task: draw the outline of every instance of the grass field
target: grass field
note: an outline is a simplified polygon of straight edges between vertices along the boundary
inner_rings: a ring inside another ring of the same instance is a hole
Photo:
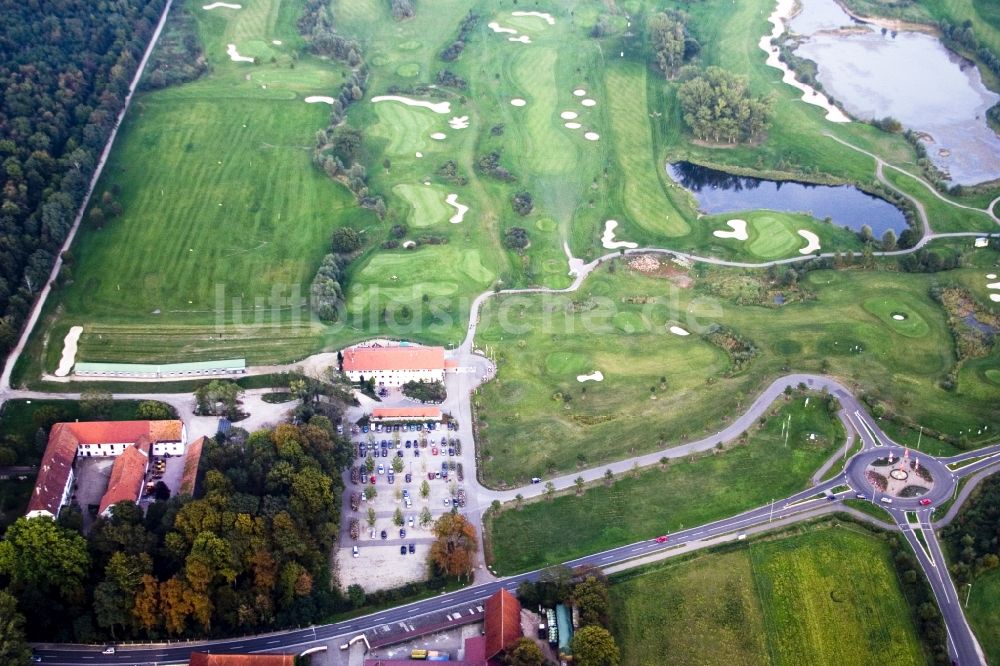
[[[987,660],[991,663],[997,663],[1000,658],[1000,592],[1000,571],[994,570],[977,575],[970,593],[966,587],[958,591],[963,599],[968,591],[969,602],[967,607],[966,614],[980,644],[986,654]]]
[[[1000,387],[984,373],[1000,366],[998,351],[963,368],[957,392],[947,392],[937,385],[954,363],[951,338],[942,310],[927,294],[932,285],[984,280],[980,269],[968,269],[932,276],[886,272],[816,271],[801,280],[805,298],[777,308],[738,304],[766,278],[760,274],[710,268],[686,290],[660,278],[642,277],[619,263],[613,273],[607,269],[592,274],[579,293],[560,297],[511,296],[490,300],[484,308],[477,343],[495,349],[499,369],[497,379],[485,385],[476,399],[478,417],[488,426],[480,435],[483,480],[492,485],[518,485],[533,476],[571,470],[583,459],[590,467],[720,430],[772,379],[789,371],[825,372],[890,402],[899,412],[922,424],[957,437],[972,428],[1000,429]],[[753,341],[759,351],[747,370],[732,373],[728,356],[697,334],[714,323],[724,324]],[[580,384],[575,375],[597,370],[605,374],[604,382]],[[671,335],[664,329],[675,322],[695,334],[686,337]],[[580,361],[564,369],[549,360],[567,355]],[[899,310],[908,318],[900,322],[891,317]]]
[[[914,664],[925,663],[910,611],[900,589],[886,543],[859,528],[821,523],[798,535],[752,540],[744,547],[656,565],[636,574],[625,574],[624,580],[611,586],[613,630],[622,649],[623,664],[662,664],[663,655],[670,655],[670,664],[866,664],[873,663]]]
[[[490,538],[495,569],[506,574],[558,563],[586,553],[591,553],[725,517],[807,488],[810,476],[843,441],[845,435],[840,424],[814,395],[807,406],[805,397],[798,396],[786,404],[779,403],[762,429],[750,431],[748,442],[722,452],[712,453],[695,459],[673,462],[664,468],[654,468],[618,480],[611,486],[599,485],[587,489],[582,496],[567,495],[526,505],[521,510],[509,508],[491,521]]]

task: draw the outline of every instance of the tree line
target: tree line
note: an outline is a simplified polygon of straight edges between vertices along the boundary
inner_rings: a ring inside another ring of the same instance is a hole
[[[8,353],[38,291],[42,288],[85,194],[95,166],[124,102],[130,82],[164,5],[164,0],[123,0],[113,3],[95,3],[84,0],[54,0],[45,3],[4,1],[0,7],[0,89],[3,93],[0,108],[0,284],[0,354]]]
[[[724,142],[731,144],[750,141],[769,128],[773,99],[769,96],[754,96],[750,91],[747,77],[735,75],[717,66],[712,66],[702,71],[687,67],[680,75],[683,81],[677,90],[684,122],[698,139],[718,143]]]

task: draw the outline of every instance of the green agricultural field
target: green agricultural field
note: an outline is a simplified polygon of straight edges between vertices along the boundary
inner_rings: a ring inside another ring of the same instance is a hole
[[[802,534],[750,541],[745,547],[657,565],[636,574],[624,574],[622,582],[613,584],[611,592],[613,627],[625,664],[658,664],[668,654],[672,664],[730,663],[735,664],[865,664],[885,660],[897,665],[925,663],[911,614],[898,584],[886,545],[880,539],[858,528],[823,523]]]
[[[971,591],[966,588],[960,589],[960,596],[968,594],[969,601],[966,612],[978,640],[990,663],[996,663],[1000,658],[1000,602],[1000,571],[994,570],[978,575],[973,584]]]
[[[729,516],[806,488],[810,477],[844,440],[843,428],[814,393],[777,406],[763,428],[751,431],[747,442],[721,452],[710,453],[694,459],[671,462],[667,467],[650,469],[616,480],[611,486],[599,485],[587,489],[582,496],[568,495],[529,504],[520,509],[510,507],[491,520],[489,535],[495,569],[505,574],[547,566],[583,555]]]

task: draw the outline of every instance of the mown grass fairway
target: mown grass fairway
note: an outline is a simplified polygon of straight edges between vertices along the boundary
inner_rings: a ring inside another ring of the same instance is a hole
[[[972,427],[1000,428],[1000,388],[982,373],[1000,363],[997,351],[962,368],[957,391],[944,391],[938,384],[954,363],[951,338],[942,310],[927,294],[932,284],[982,279],[981,269],[967,269],[937,276],[853,271],[815,271],[800,279],[806,298],[777,308],[738,304],[753,297],[765,276],[710,269],[687,290],[664,279],[639,276],[619,260],[613,270],[595,271],[577,294],[556,296],[514,295],[491,299],[484,308],[477,343],[496,351],[499,370],[497,379],[485,385],[476,400],[478,416],[489,426],[480,434],[483,479],[491,485],[512,486],[557,471],[568,472],[581,463],[591,466],[695,438],[722,429],[770,380],[791,370],[828,373],[879,396],[919,423],[958,437]],[[759,352],[748,368],[733,374],[728,356],[698,335],[714,323],[726,325],[754,342]],[[597,370],[605,374],[604,382],[579,383],[575,376]],[[566,356],[586,360],[565,368],[549,360]],[[671,334],[665,328],[676,323],[694,334],[684,337]],[[901,322],[891,317],[898,310],[908,316]],[[969,442],[986,441],[984,434],[971,437]]]
[[[829,415],[815,393],[806,407],[805,397],[798,396],[784,405],[779,403],[763,429],[750,431],[748,443],[695,459],[671,462],[666,468],[654,468],[616,480],[612,486],[598,485],[587,489],[582,496],[566,495],[525,505],[521,510],[510,507],[491,521],[490,538],[495,569],[506,574],[554,564],[583,555],[725,517],[806,488],[810,476],[842,441],[845,436],[839,422]],[[785,426],[789,437],[785,445]]]
[[[806,533],[763,540],[753,536],[746,547],[695,556],[676,563],[668,562],[634,574],[623,574],[623,581],[612,586],[613,627],[625,664],[660,664],[666,654],[674,664],[868,664],[872,663],[917,664],[925,662],[911,617],[912,613],[901,593],[885,542],[859,528],[826,523],[810,527]]]

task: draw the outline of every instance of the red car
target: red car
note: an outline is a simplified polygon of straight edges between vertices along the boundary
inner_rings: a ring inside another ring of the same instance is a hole
[[[656,537],[655,542],[658,543],[664,543],[668,541],[668,536],[664,535],[658,537]]]
[[[376,484],[376,478],[373,474],[370,478],[370,482],[372,485]]]
[[[928,498],[924,498],[919,501],[919,505],[926,506],[931,504],[931,500]]]
[[[437,456],[438,454],[438,450],[436,447],[432,447],[431,451],[432,453],[432,455]]]

